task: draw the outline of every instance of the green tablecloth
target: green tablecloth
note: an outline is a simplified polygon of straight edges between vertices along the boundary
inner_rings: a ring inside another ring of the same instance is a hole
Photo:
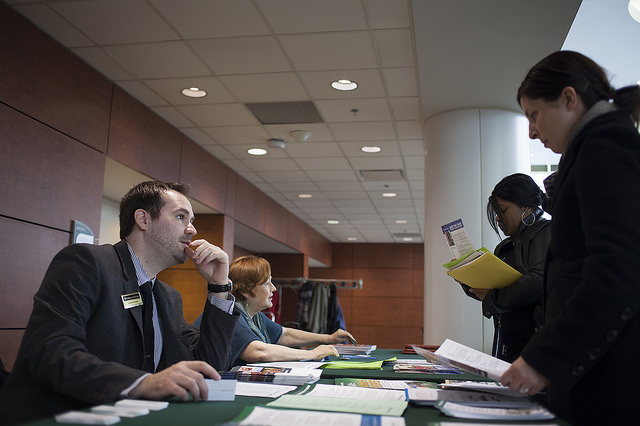
[[[129,426],[158,425],[184,425],[188,426],[209,425],[221,425],[230,422],[241,413],[244,408],[248,406],[263,405],[274,399],[265,398],[237,396],[233,402],[171,402],[168,408],[137,418],[122,418],[118,425]],[[359,370],[347,369],[325,370],[319,383],[334,384],[336,378],[371,378],[391,380],[421,380],[441,382],[446,379],[469,380],[486,380],[480,376],[471,374],[457,375],[418,374],[408,373],[394,373],[391,367],[385,367],[381,370]],[[409,405],[403,416],[407,426],[413,426],[435,424],[442,422],[457,422],[478,424],[489,423],[501,423],[496,421],[483,421],[455,419],[442,415],[439,410],[431,407],[417,407]],[[400,350],[380,349],[371,354],[379,359],[387,359],[392,357],[403,358],[421,358],[412,354],[402,354]],[[53,417],[29,424],[34,426],[57,425]],[[534,422],[538,424],[567,424],[557,420],[545,422]],[[524,425],[528,422],[517,422]],[[515,422],[503,422],[512,424]]]

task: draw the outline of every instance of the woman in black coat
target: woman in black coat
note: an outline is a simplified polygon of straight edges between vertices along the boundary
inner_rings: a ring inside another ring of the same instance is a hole
[[[543,324],[543,278],[545,261],[550,239],[550,222],[543,218],[543,206],[548,198],[529,175],[517,173],[502,179],[495,187],[487,203],[487,219],[494,230],[500,237],[500,230],[507,237],[496,246],[494,254],[522,274],[516,282],[502,289],[474,289],[462,284],[467,294],[482,301],[483,315],[494,320],[494,334],[492,355],[510,363],[517,358],[528,341]]]
[[[528,343],[521,355],[502,376],[501,381],[512,389],[533,395],[546,388],[550,409],[562,418],[578,424],[638,424],[640,417],[640,393],[633,389],[640,379],[637,362],[640,358],[640,229],[640,200],[640,136],[637,129],[640,107],[640,89],[637,85],[615,90],[610,86],[604,71],[590,59],[576,52],[562,51],[553,53],[538,63],[528,72],[518,92],[518,101],[529,122],[530,138],[539,140],[548,148],[562,155],[555,179],[547,189],[552,217],[550,250],[545,272],[545,325]]]

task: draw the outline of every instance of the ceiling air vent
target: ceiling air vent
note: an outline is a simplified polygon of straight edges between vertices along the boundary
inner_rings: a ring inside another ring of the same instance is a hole
[[[363,181],[379,182],[382,181],[394,181],[405,180],[403,170],[399,169],[392,169],[390,170],[360,170],[359,172],[360,176]]]
[[[245,105],[263,125],[276,124],[318,123],[324,122],[313,102],[305,101],[299,102],[280,102],[258,103],[247,103]]]

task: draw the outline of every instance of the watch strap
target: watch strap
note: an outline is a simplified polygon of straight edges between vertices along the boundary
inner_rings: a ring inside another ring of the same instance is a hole
[[[219,293],[227,292],[231,291],[231,290],[233,286],[232,281],[231,282],[230,278],[226,284],[218,284],[208,283],[207,286],[208,292]]]

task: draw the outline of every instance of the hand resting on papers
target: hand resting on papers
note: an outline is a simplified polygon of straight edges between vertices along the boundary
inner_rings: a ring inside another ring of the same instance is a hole
[[[206,401],[208,396],[208,387],[205,381],[205,376],[211,379],[217,380],[221,379],[219,373],[211,366],[205,362],[201,361],[183,361],[173,365],[168,368],[153,374],[148,375],[135,387],[130,391],[129,396],[133,398],[138,398],[155,400],[162,399],[169,397],[176,397],[183,401],[189,401],[191,395],[194,401]]]

